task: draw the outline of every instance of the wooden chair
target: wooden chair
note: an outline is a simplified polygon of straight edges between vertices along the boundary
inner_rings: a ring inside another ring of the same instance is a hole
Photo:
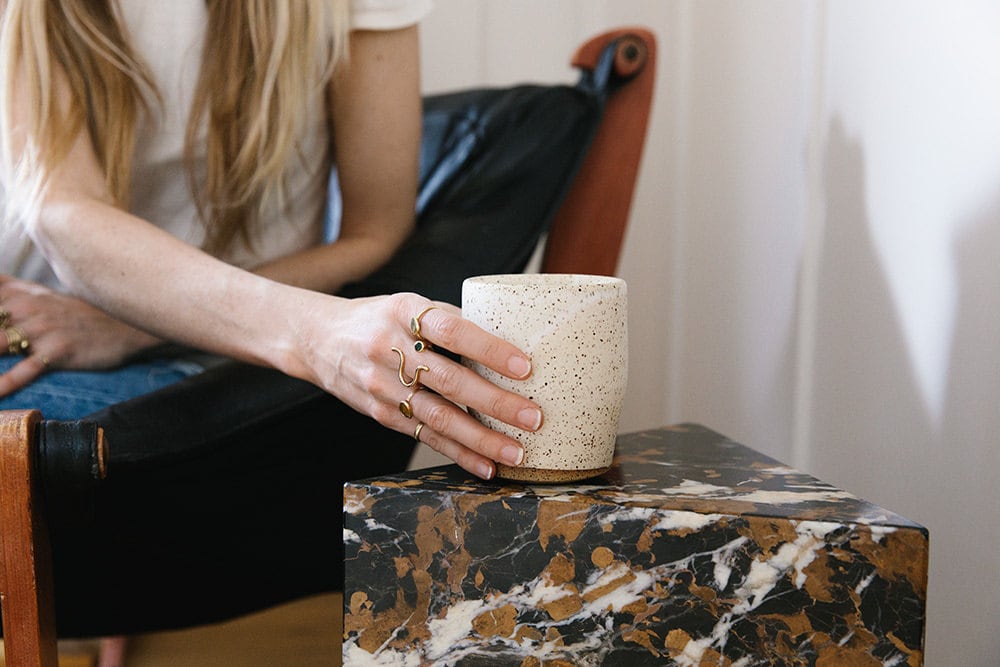
[[[284,402],[296,409],[296,419],[303,419],[302,405],[331,399],[315,388],[266,370],[240,366],[206,374],[166,393],[157,392],[119,409],[98,413],[91,419],[69,423],[46,421],[37,410],[0,412],[0,609],[2,616],[7,667],[57,667],[56,631],[48,516],[53,505],[86,512],[86,497],[108,473],[129,474],[130,459],[115,463],[115,439],[143,438],[142,428],[179,440],[168,454],[204,446],[232,423],[256,422],[264,412],[269,420],[281,421]],[[549,232],[541,271],[610,274],[615,273],[642,151],[655,74],[655,39],[648,30],[629,28],[605,33],[582,45],[572,61],[582,72],[581,86],[594,88],[601,80],[595,129],[579,149],[582,156],[569,156],[561,168],[565,172],[546,186],[551,192],[530,195],[538,219],[528,233],[517,237],[512,266],[522,267],[540,235]],[[430,218],[442,197],[439,168],[455,156],[426,162],[421,193],[419,216]],[[445,106],[445,133],[425,131],[435,142],[454,144],[455,118],[467,119],[469,112],[454,112],[455,95],[427,101],[428,119]],[[434,298],[456,298],[461,274],[492,272],[476,265],[458,267]],[[201,413],[202,396],[224,394],[232,409],[223,417]],[[363,288],[347,288],[372,292],[391,284],[395,271],[404,273],[409,269],[401,257],[401,265],[382,272]],[[481,184],[473,187],[467,183],[450,194],[457,203],[484,196]],[[492,236],[482,244],[487,251],[503,252]],[[433,228],[420,235],[420,242],[436,242]],[[552,137],[541,133],[533,142],[543,148]],[[516,95],[538,93],[537,87],[517,88]],[[543,173],[516,187],[529,187],[543,179]],[[467,215],[471,221],[495,217],[492,213]],[[538,168],[538,158],[528,154],[524,163]],[[265,410],[252,402],[269,400]],[[492,99],[508,91],[488,91]],[[72,502],[55,502],[70,496]]]

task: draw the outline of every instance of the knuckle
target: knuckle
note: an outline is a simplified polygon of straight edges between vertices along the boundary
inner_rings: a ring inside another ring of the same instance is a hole
[[[425,425],[425,427],[421,432],[421,442],[422,442],[433,450],[445,456],[450,456],[450,453],[448,445],[444,439],[436,435],[436,434],[429,426]]]
[[[501,419],[505,421],[516,412],[517,406],[517,399],[510,395],[497,390],[493,392],[487,401],[486,409],[486,413]]]
[[[362,350],[365,357],[368,361],[373,362],[383,357],[392,346],[391,339],[389,335],[384,331],[379,331],[368,337],[362,343]]]
[[[37,314],[36,317],[41,328],[45,330],[58,330],[59,326],[65,324],[56,314],[49,311],[44,311]]]
[[[376,390],[380,383],[380,374],[375,366],[371,365],[367,365],[359,371],[358,378],[358,383],[369,395],[376,396]]]
[[[507,342],[495,337],[489,337],[483,346],[482,357],[486,362],[488,366],[495,368],[501,368],[505,367],[507,358],[509,354],[508,346]]]
[[[50,349],[48,356],[49,361],[64,360],[72,357],[72,348],[69,342],[62,338],[57,338],[49,345]]]
[[[445,317],[439,319],[436,327],[435,336],[435,340],[438,344],[447,349],[451,349],[461,338],[465,322],[459,318],[455,317]]]
[[[493,460],[496,460],[501,447],[501,436],[493,431],[488,430],[475,436],[474,441],[469,443],[468,447],[473,451]]]
[[[476,462],[480,459],[476,455],[467,449],[461,448],[459,451],[455,452],[454,457],[455,462],[462,468],[468,471],[474,471]]]
[[[370,403],[369,413],[376,421],[384,426],[391,426],[399,412],[392,409],[387,404],[376,401]]]
[[[462,383],[462,368],[453,364],[442,365],[435,373],[436,389],[439,393],[448,396],[455,396],[458,392]]]
[[[435,432],[443,434],[449,432],[453,419],[453,412],[449,404],[439,403],[428,408],[422,420]]]
[[[418,311],[414,310],[416,302],[423,298],[413,292],[401,292],[388,296],[390,307],[397,320],[407,322],[410,317]]]

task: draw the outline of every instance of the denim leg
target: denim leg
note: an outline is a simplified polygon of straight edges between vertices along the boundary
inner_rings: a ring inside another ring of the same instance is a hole
[[[127,365],[119,368],[103,371],[54,370],[43,375],[27,386],[8,396],[0,397],[0,410],[21,409],[39,409],[45,419],[68,420],[78,419],[104,407],[155,390],[202,371],[202,366],[186,360],[164,359]],[[5,372],[22,358],[18,356],[0,356],[0,373]]]

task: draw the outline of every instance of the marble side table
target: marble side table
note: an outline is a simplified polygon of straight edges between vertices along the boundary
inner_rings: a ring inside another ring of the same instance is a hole
[[[613,469],[599,478],[572,485],[548,486],[476,481],[453,465],[356,482],[345,485],[345,665],[443,666],[718,665],[922,665],[928,559],[928,531],[920,525],[824,483],[698,425],[683,425],[620,436]]]

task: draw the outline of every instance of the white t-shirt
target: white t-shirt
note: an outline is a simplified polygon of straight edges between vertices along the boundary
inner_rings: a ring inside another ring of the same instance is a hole
[[[140,122],[133,166],[130,212],[154,224],[192,245],[201,245],[205,234],[190,189],[184,161],[184,144],[189,111],[198,76],[207,21],[205,0],[173,0],[164,3],[145,0],[121,0],[122,18],[134,49],[147,65],[163,100],[154,117]],[[287,208],[268,211],[256,227],[252,250],[238,241],[222,259],[247,268],[321,243],[328,174],[325,149],[329,144],[324,95],[318,93],[312,120],[299,144],[302,153],[290,173]],[[378,30],[401,28],[418,23],[431,9],[432,0],[351,0],[352,28]],[[11,274],[60,289],[59,283],[48,264],[26,236],[14,229],[0,238],[0,273]]]

